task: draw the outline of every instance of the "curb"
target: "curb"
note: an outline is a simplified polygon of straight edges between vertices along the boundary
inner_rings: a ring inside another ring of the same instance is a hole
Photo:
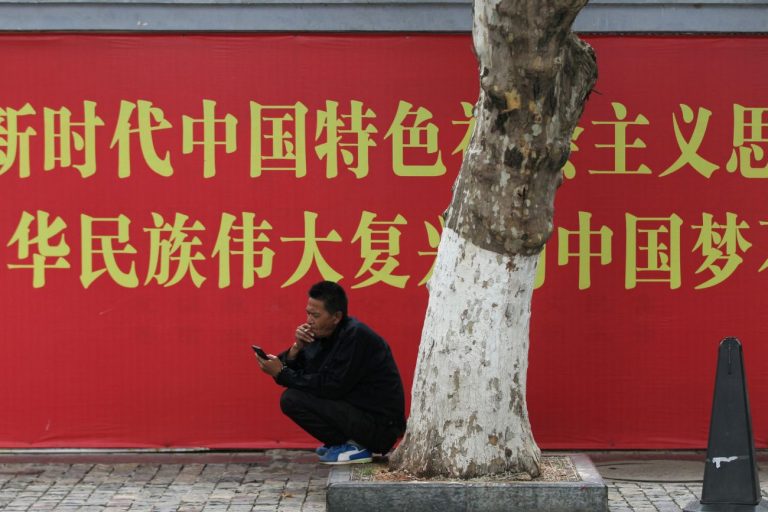
[[[476,482],[374,481],[353,480],[351,466],[339,466],[332,468],[329,476],[326,500],[328,512],[350,512],[364,510],[371,512],[405,511],[424,512],[608,512],[607,487],[589,458],[582,454],[568,454],[582,480],[574,482],[504,482],[480,483]]]

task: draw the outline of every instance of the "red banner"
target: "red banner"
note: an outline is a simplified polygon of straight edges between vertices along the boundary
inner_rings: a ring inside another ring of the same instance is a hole
[[[254,342],[275,353],[289,346],[295,326],[303,321],[307,287],[321,278],[339,280],[349,291],[352,312],[389,340],[409,390],[428,295],[425,287],[439,239],[440,221],[467,142],[477,90],[476,65],[468,35],[32,35],[0,36],[9,73],[0,96],[0,298],[4,330],[0,350],[0,447],[234,447],[311,446],[314,442],[279,413],[279,388],[259,371],[249,346]],[[768,355],[760,304],[768,267],[768,214],[762,198],[768,190],[768,75],[761,63],[768,60],[768,39],[761,37],[589,37],[597,53],[601,76],[577,131],[556,206],[556,229],[544,253],[534,296],[528,401],[536,438],[544,448],[685,448],[705,446],[718,340],[738,336],[744,344],[757,445],[764,446],[768,377],[762,366]]]

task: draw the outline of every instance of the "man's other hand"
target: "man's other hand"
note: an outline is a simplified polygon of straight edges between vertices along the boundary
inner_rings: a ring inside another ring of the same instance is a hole
[[[269,359],[263,359],[256,355],[257,360],[260,367],[263,372],[266,373],[272,377],[275,377],[279,374],[283,367],[283,363],[274,355],[269,355]]]

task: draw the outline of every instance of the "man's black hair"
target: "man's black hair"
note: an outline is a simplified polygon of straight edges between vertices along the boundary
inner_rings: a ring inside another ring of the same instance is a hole
[[[343,288],[337,283],[330,281],[322,281],[313,285],[308,292],[309,297],[313,299],[322,301],[327,312],[332,315],[340,311],[343,319],[347,316],[347,311],[348,303],[346,294]]]

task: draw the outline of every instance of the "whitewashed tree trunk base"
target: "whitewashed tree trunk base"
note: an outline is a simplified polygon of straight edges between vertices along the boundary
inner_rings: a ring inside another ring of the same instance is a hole
[[[416,368],[408,430],[404,441],[393,456],[394,464],[410,469],[423,476],[447,475],[465,478],[510,471],[525,472],[535,476],[539,473],[540,451],[532,437],[526,403],[526,380],[531,299],[538,255],[503,255],[476,246],[447,227],[443,232],[432,278],[429,284],[430,296]],[[473,399],[462,399],[468,392]]]

